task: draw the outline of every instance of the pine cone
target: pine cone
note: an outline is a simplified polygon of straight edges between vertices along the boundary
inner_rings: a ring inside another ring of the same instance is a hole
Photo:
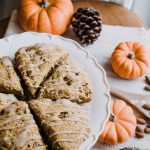
[[[73,19],[71,25],[72,23],[73,29],[73,30],[81,42],[81,44],[87,44],[85,45],[93,44],[97,39],[100,35],[100,33],[102,29],[102,20],[100,16],[99,17],[99,12],[96,10],[89,8],[79,8],[75,14],[73,15]]]

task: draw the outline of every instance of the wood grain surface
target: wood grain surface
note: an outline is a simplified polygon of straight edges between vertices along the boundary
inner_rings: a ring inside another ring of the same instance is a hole
[[[80,7],[91,7],[96,9],[99,10],[99,11],[101,15],[103,20],[103,24],[116,25],[126,26],[135,27],[141,27],[145,26],[144,22],[136,15],[131,11],[119,5],[108,2],[104,2],[96,1],[92,2],[91,0],[79,0],[81,1],[74,2],[74,6],[75,10]]]

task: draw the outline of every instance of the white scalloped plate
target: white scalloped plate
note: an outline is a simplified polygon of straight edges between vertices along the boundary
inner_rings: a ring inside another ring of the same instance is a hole
[[[87,141],[83,143],[80,149],[83,150],[87,150],[91,148],[96,142],[98,138],[98,137],[102,131],[107,120],[110,112],[110,104],[109,87],[106,79],[106,75],[104,70],[90,54],[76,42],[72,40],[64,38],[60,36],[52,35],[45,33],[25,32],[25,33],[13,35],[7,38],[1,39],[0,42],[0,56],[11,56],[9,57],[13,59],[16,51],[17,51],[17,49],[24,46],[28,46],[37,43],[52,43],[57,45],[69,52],[70,56],[70,58],[76,61],[82,65],[83,65],[85,71],[89,74],[92,84],[94,92],[94,96],[92,101],[90,113],[90,124],[92,131],[90,137]]]

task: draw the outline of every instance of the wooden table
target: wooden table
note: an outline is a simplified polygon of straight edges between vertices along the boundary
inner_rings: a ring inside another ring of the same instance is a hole
[[[74,6],[75,10],[80,7],[92,7],[100,11],[100,13],[103,19],[103,24],[116,25],[126,26],[135,27],[145,27],[145,25],[142,20],[138,17],[132,12],[131,11],[116,4],[111,3],[103,2],[96,1],[94,2],[90,0],[81,0],[77,2],[74,2]],[[6,19],[0,22],[0,38],[2,38],[3,37],[7,27],[9,20],[9,18]]]
[[[4,35],[8,25],[9,19],[8,17],[7,19],[0,21],[0,37],[1,39]]]
[[[128,26],[133,27],[145,27],[145,25],[141,19],[131,11],[119,5],[113,3],[103,2],[97,1],[93,2],[90,0],[81,0],[78,2],[74,2],[74,6],[75,10],[80,7],[91,7],[96,9],[99,10],[100,13],[103,19],[103,23],[105,24],[114,25]]]

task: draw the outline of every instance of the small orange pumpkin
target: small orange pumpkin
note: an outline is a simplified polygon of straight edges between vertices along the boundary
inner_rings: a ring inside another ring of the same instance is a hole
[[[110,144],[117,144],[122,143],[126,141],[132,136],[133,136],[135,132],[136,122],[136,118],[131,107],[126,104],[123,100],[115,100],[113,101],[111,106],[112,110],[112,114],[111,114],[109,119],[105,127],[103,132],[102,133],[99,138],[100,142],[104,142]]]
[[[68,26],[69,26],[73,13],[73,6],[71,0],[20,0],[19,13],[18,12],[19,22],[20,24],[23,29],[27,31],[46,32],[48,33],[61,35],[62,34],[66,31]]]
[[[150,53],[143,45],[138,42],[123,42],[125,43],[120,43],[115,49],[112,55],[111,59],[111,63],[112,67],[116,74],[117,74],[121,77],[127,79],[135,79],[142,76],[149,71],[148,70],[148,69],[150,65]]]

